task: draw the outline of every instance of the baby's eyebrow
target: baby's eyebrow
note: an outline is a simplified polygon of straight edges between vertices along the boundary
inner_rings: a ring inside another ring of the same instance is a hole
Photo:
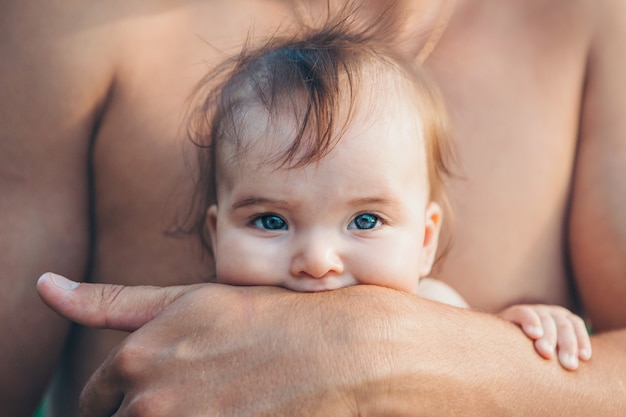
[[[362,197],[360,198],[353,199],[349,201],[349,205],[352,206],[371,205],[388,206],[392,205],[392,200],[388,198],[382,197]]]
[[[254,197],[254,196],[238,200],[233,203],[231,207],[231,213],[239,209],[252,206],[263,205],[270,205],[274,207],[284,207],[288,206],[288,202],[285,200],[272,199],[261,197]]]

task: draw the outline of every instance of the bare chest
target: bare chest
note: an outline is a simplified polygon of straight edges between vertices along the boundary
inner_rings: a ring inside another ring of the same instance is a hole
[[[247,37],[271,32],[282,21],[286,8],[277,0],[218,0],[210,2],[188,2],[155,15],[141,16],[120,29],[119,67],[116,81],[95,142],[93,153],[94,188],[95,249],[93,279],[131,283],[169,284],[199,282],[212,274],[212,257],[202,250],[196,235],[179,233],[187,224],[191,195],[195,179],[195,150],[187,135],[187,119],[192,103],[190,99],[197,83],[212,67],[234,53]]]
[[[427,64],[443,90],[457,129],[459,154],[458,175],[447,184],[455,219],[450,254],[439,264],[438,275],[467,297],[472,305],[490,311],[497,310],[508,304],[519,302],[537,302],[572,305],[567,260],[567,215],[570,190],[575,163],[579,116],[585,72],[586,52],[584,35],[578,39],[564,34],[567,25],[584,27],[579,11],[547,7],[525,10],[526,16],[513,15],[498,2],[493,2],[491,10],[470,10],[463,21],[452,26]]]
[[[576,147],[578,115],[584,71],[584,52],[581,45],[563,45],[558,31],[535,28],[525,28],[504,10],[493,23],[489,14],[477,8],[460,17],[453,16],[449,29],[427,64],[442,89],[458,132],[459,160],[457,177],[448,184],[455,220],[450,253],[439,266],[436,276],[452,284],[476,307],[491,311],[513,302],[525,301],[570,304],[566,264],[565,221]],[[193,181],[194,151],[186,136],[185,105],[193,86],[219,54],[190,33],[176,37],[167,32],[162,38],[138,40],[137,51],[147,51],[120,78],[120,83],[113,93],[94,148],[94,207],[96,234],[94,278],[131,283],[171,284],[197,281],[209,275],[212,265],[210,256],[203,256],[194,235],[170,236],[187,214]],[[214,39],[229,43],[238,37],[232,33],[219,33]],[[161,48],[145,48],[146,42],[160,44]]]

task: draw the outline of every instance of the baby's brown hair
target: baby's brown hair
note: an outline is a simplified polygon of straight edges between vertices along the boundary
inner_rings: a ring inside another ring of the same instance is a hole
[[[421,122],[424,137],[430,199],[439,202],[446,210],[448,206],[443,187],[444,178],[451,174],[450,165],[453,155],[453,137],[447,113],[439,91],[414,58],[402,55],[391,47],[400,23],[391,11],[382,15],[374,22],[359,18],[359,12],[351,11],[329,19],[318,27],[302,27],[295,36],[285,37],[275,36],[258,47],[245,46],[239,55],[224,62],[202,79],[196,92],[201,101],[192,114],[189,132],[191,139],[198,147],[199,173],[195,190],[193,231],[198,233],[205,248],[210,249],[210,241],[206,233],[206,210],[217,201],[217,187],[220,147],[225,143],[235,146],[233,158],[242,157],[251,139],[259,136],[247,118],[253,113],[267,116],[266,124],[271,125],[281,121],[285,111],[292,111],[296,124],[292,145],[269,156],[266,162],[281,167],[295,168],[320,160],[333,149],[350,123],[360,91],[367,88],[368,77],[374,76],[404,80],[401,84],[415,91],[408,94],[399,87],[390,93],[406,99],[414,95],[416,106],[416,116]]]

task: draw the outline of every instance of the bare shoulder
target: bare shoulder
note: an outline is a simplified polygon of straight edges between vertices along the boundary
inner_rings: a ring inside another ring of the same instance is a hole
[[[0,86],[2,93],[0,115],[3,127],[12,140],[8,144],[21,148],[30,147],[32,143],[53,142],[59,146],[58,152],[62,153],[68,147],[75,150],[79,137],[84,143],[90,134],[98,109],[102,106],[112,79],[112,69],[110,40],[103,29],[106,22],[98,21],[95,12],[84,5],[98,2],[56,2],[34,1],[30,2],[3,2],[1,27],[3,41],[0,46],[3,58],[0,64]]]
[[[586,81],[590,46],[595,35],[600,6],[590,0],[533,0],[514,2],[494,0],[460,1],[440,44],[426,63],[442,90],[457,131],[462,179],[450,181],[448,189],[456,221],[453,245],[436,276],[448,282],[464,296],[473,307],[486,311],[499,311],[509,305],[529,302],[575,306],[570,291],[569,268],[563,255],[568,249],[565,240],[564,220],[568,215],[572,175],[577,155],[581,108]]]
[[[12,201],[11,206],[1,205],[4,213],[15,211],[15,222],[23,223],[27,230],[41,230],[41,244],[47,254],[54,251],[45,239],[55,237],[78,247],[85,242],[87,209],[87,160],[90,140],[114,78],[114,48],[102,13],[93,7],[100,2],[54,1],[33,1],[29,2],[3,2],[1,7],[0,42],[0,124],[0,187],[7,198],[3,202]],[[24,240],[25,236],[17,236],[16,240]],[[70,250],[68,257],[74,259]]]

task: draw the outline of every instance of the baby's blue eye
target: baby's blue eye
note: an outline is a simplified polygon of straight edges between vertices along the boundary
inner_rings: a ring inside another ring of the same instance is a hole
[[[257,217],[252,222],[253,225],[261,229],[272,230],[287,230],[287,224],[282,218],[278,216],[273,214],[268,214],[270,215],[265,215]]]
[[[372,214],[366,214],[357,215],[348,226],[348,229],[356,229],[365,230],[372,229],[377,226],[380,225],[380,221],[378,217]]]

